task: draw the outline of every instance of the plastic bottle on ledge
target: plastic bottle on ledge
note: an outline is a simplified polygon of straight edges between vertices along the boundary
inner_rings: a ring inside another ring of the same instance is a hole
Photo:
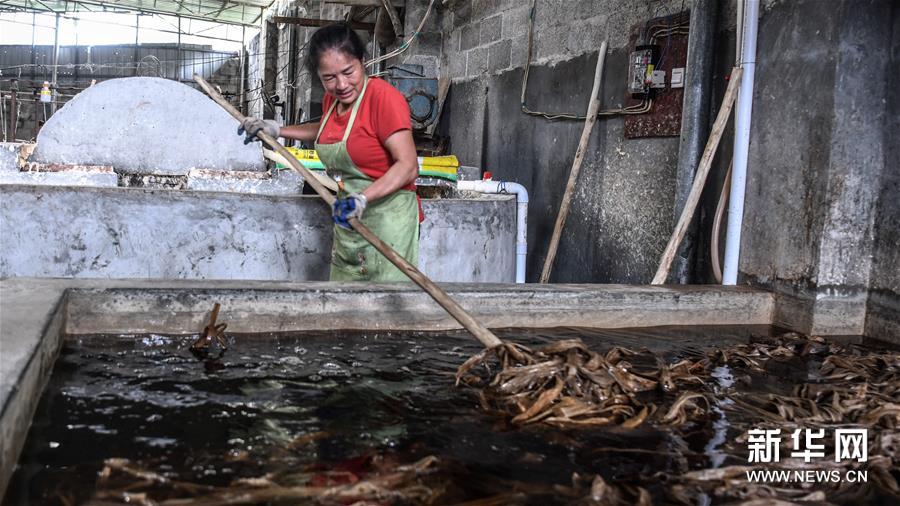
[[[52,102],[52,93],[50,89],[50,83],[44,80],[42,88],[40,92],[40,102],[47,103]]]

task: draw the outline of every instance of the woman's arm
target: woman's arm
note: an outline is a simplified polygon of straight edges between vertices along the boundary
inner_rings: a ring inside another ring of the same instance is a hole
[[[315,141],[319,129],[320,123],[318,122],[295,125],[288,125],[281,127],[279,133],[281,137],[303,141],[309,143],[311,143]]]
[[[390,154],[394,162],[385,174],[376,180],[362,192],[368,202],[372,202],[378,199],[391,194],[411,183],[418,177],[418,164],[414,141],[410,130],[401,130],[392,134],[385,140],[384,145]]]

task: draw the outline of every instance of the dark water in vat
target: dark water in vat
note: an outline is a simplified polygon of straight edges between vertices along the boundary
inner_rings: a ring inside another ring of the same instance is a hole
[[[511,429],[481,410],[471,389],[454,387],[455,368],[481,348],[468,334],[375,333],[345,334],[238,336],[222,359],[202,362],[187,350],[194,338],[156,335],[69,337],[40,405],[5,504],[64,504],[60,496],[82,502],[92,497],[104,459],[118,457],[176,480],[224,486],[236,479],[292,469],[350,468],[361,458],[378,452],[408,463],[431,454],[452,463],[459,500],[489,496],[511,482],[570,485],[573,473],[602,474],[608,481],[710,465],[706,457],[685,463],[682,458],[659,456],[651,451],[688,448],[702,455],[712,435],[705,430],[681,437],[647,427],[628,432],[609,429],[576,432],[542,428]],[[532,345],[562,338],[581,337],[593,350],[602,351],[615,345],[659,351],[671,358],[693,355],[712,345],[730,345],[773,332],[769,327],[717,327],[713,328],[586,331],[582,329],[498,332],[501,337]],[[533,504],[553,503],[553,496],[535,496]]]

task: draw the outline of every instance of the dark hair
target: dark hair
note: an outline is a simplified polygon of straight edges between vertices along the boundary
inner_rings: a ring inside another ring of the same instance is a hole
[[[345,22],[338,22],[321,28],[314,33],[309,42],[306,63],[308,70],[315,75],[320,59],[323,53],[329,50],[337,50],[363,61],[365,56],[365,46],[359,36],[351,29],[349,24]]]

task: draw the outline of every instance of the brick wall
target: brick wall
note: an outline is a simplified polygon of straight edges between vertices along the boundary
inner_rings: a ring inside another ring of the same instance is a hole
[[[470,79],[487,74],[495,74],[524,66],[527,59],[530,0],[450,0],[443,13],[444,53],[442,74],[448,75],[454,81]],[[681,0],[624,0],[612,2],[597,0],[537,0],[535,4],[532,64],[551,64],[569,60],[585,53],[596,51],[605,38],[611,49],[627,45],[631,27],[641,20],[681,9]]]

